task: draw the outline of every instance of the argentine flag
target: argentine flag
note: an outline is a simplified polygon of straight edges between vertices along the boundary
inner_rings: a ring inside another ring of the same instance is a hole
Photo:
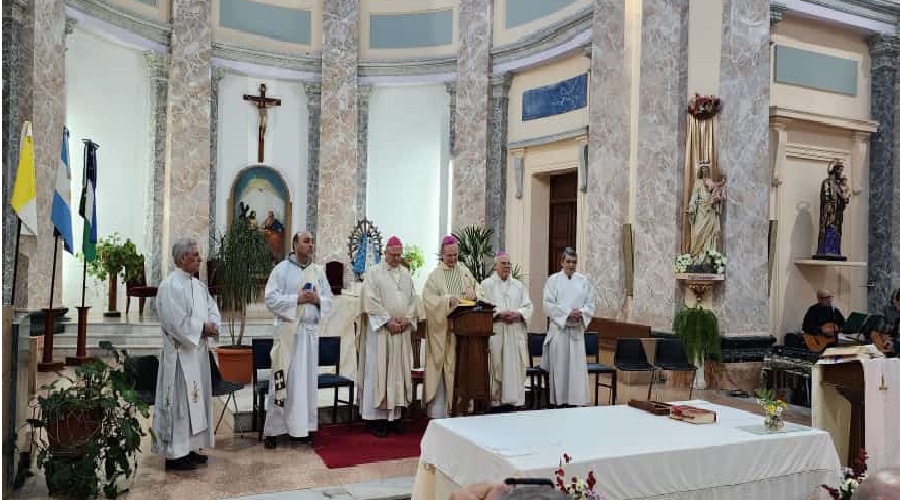
[[[55,233],[62,237],[65,250],[71,254],[74,253],[74,242],[72,228],[72,221],[70,205],[71,193],[71,177],[69,163],[69,149],[68,145],[69,131],[64,126],[60,157],[60,163],[57,170],[55,187],[52,204],[51,215],[51,220],[54,226]]]

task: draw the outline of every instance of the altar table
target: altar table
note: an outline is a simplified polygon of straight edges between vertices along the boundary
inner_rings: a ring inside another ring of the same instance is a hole
[[[553,478],[563,452],[572,456],[572,462],[564,466],[567,479],[574,475],[583,479],[591,469],[597,478],[597,488],[610,500],[635,499],[806,499],[822,484],[837,485],[840,477],[840,462],[830,435],[824,431],[788,423],[793,432],[755,433],[744,429],[762,429],[763,417],[741,410],[696,400],[683,403],[715,410],[719,420],[714,424],[697,425],[650,414],[625,405],[545,410],[431,421],[422,440],[420,462],[413,488],[412,500],[446,500],[456,488],[482,482],[501,483],[505,477],[530,477]]]

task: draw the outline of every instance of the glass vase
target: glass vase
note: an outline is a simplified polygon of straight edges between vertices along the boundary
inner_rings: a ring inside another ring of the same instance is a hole
[[[784,425],[784,421],[781,415],[782,411],[779,409],[773,412],[767,411],[766,412],[764,423],[765,427],[768,431],[777,431],[782,429]]]

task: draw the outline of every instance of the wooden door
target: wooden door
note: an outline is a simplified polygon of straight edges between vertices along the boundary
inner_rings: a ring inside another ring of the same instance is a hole
[[[567,247],[575,248],[576,244],[577,212],[577,171],[552,177],[550,183],[549,232],[548,276],[560,270],[560,258],[563,250]]]

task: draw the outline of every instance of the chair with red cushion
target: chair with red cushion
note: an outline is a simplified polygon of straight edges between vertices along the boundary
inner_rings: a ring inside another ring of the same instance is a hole
[[[143,311],[146,299],[150,297],[157,297],[158,288],[155,286],[148,286],[146,282],[145,268],[143,264],[143,256],[141,257],[142,263],[140,276],[136,279],[126,282],[126,317],[130,309],[130,300],[133,296],[139,299],[139,316],[143,316]]]

